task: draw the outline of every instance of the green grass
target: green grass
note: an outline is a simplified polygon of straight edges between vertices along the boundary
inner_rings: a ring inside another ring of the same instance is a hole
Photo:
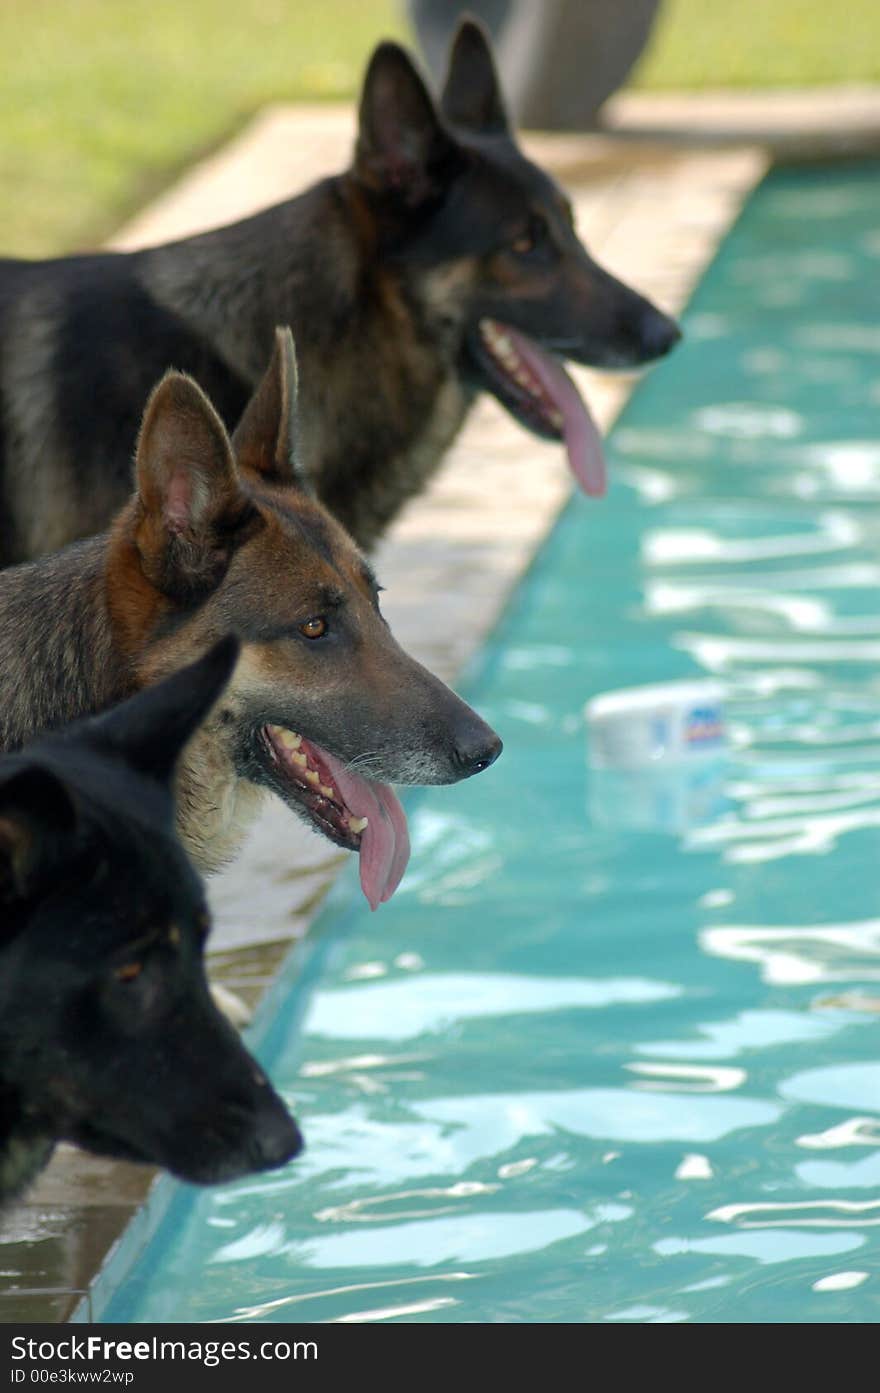
[[[349,98],[357,88],[367,55],[379,37],[406,34],[396,0],[78,0],[0,0],[0,188],[4,190],[0,253],[36,256],[93,245],[189,162],[238,129],[246,118],[270,100]]]
[[[880,3],[876,0],[840,0],[836,4],[823,0],[665,0],[648,50],[633,77],[632,85],[641,89],[666,90],[720,87],[777,87],[808,86],[846,82],[880,82]]]
[[[402,0],[49,0],[0,0],[0,186],[4,191],[0,252],[37,256],[96,244],[187,164],[226,138],[266,101],[350,98],[356,92],[366,57],[379,36],[406,36]],[[650,49],[635,75],[635,86],[654,89],[807,84],[843,81],[880,81],[880,3],[876,0],[843,0],[834,7],[818,0],[667,0]]]

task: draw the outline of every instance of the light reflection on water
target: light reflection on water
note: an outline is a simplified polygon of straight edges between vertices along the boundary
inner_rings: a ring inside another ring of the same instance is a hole
[[[346,1039],[375,1039],[377,1019],[382,1021],[384,1038],[395,1042],[448,1030],[469,1018],[488,1019],[497,1016],[524,1015],[570,1009],[597,1009],[616,1004],[658,1001],[679,995],[680,987],[640,978],[609,978],[593,981],[575,978],[526,977],[521,974],[422,974],[413,979],[350,989],[344,988],[316,993],[304,1024],[309,1036],[337,1038],[339,1019],[346,1020]]]
[[[303,1123],[309,1150],[289,1170],[197,1196],[182,1189],[161,1232],[103,1315],[115,1320],[366,1321],[876,1321],[880,1306],[880,1104],[880,730],[880,280],[880,181],[873,167],[774,174],[754,199],[695,299],[681,351],[643,382],[613,437],[617,484],[601,511],[579,499],[568,509],[472,678],[469,695],[506,736],[505,756],[489,774],[461,788],[433,790],[411,804],[415,862],[395,902],[371,918],[353,901],[324,922],[306,988],[289,972],[290,999],[265,1033],[264,1055]],[[616,816],[587,768],[580,709],[598,691],[698,672],[719,673],[727,689],[733,742],[718,805],[699,826]],[[304,1019],[287,1019],[304,994]]]

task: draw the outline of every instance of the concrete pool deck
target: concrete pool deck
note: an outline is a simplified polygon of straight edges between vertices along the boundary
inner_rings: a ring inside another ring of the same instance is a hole
[[[530,560],[571,490],[560,450],[530,438],[492,400],[483,398],[431,488],[403,513],[375,559],[386,590],[384,610],[405,647],[450,681],[490,630],[510,590]],[[753,143],[714,149],[686,137],[650,139],[631,113],[615,135],[534,137],[525,143],[572,191],[583,238],[601,261],[671,310],[681,309],[743,201],[767,167],[774,142],[758,128]],[[108,1163],[62,1148],[40,1182],[0,1226],[4,1289],[0,1297],[0,1320],[9,1321],[65,1321],[82,1296],[104,1255],[145,1195],[150,1175],[138,1168]],[[234,219],[291,193],[346,162],[354,125],[348,108],[273,108],[261,114],[232,145],[197,168],[113,240],[114,247],[142,245]],[[252,1003],[258,999],[290,943],[304,933],[342,861],[278,807],[267,810],[237,865],[213,882],[211,896],[216,916],[212,962],[215,977]],[[607,428],[630,392],[633,379],[603,379],[580,375],[599,420]],[[864,130],[880,147],[880,102],[875,98]],[[266,886],[265,905],[253,921],[256,885]]]

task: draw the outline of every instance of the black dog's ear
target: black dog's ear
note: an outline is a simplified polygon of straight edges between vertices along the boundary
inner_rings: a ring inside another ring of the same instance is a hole
[[[64,842],[74,832],[77,818],[73,803],[66,787],[54,774],[41,766],[13,761],[11,770],[0,774],[0,902],[23,898],[32,893],[43,878],[50,875],[57,864]]]
[[[258,518],[239,479],[228,434],[208,398],[191,378],[174,371],[168,372],[152,393],[144,413],[136,453],[136,481],[140,512],[135,539],[147,578],[164,593],[187,596],[210,588],[221,580],[235,547],[249,535]]]
[[[119,754],[137,770],[166,784],[170,783],[179,757],[184,747],[222,693],[235,666],[240,650],[239,640],[230,634],[212,647],[201,659],[142,691],[90,722],[90,734],[106,747]]]
[[[443,125],[428,89],[407,53],[396,43],[383,42],[374,51],[365,76],[359,111],[359,128],[354,167],[355,175],[369,188],[397,196],[404,205],[413,208],[440,195],[451,174],[456,154],[455,144]]]
[[[450,123],[475,131],[490,134],[500,134],[509,131],[509,124],[489,38],[482,26],[469,15],[462,20],[451,46],[446,79],[441,98],[441,110]]]
[[[294,342],[290,327],[276,327],[272,357],[265,375],[253,395],[231,439],[238,467],[258,472],[267,482],[296,487],[309,493],[314,493],[312,482],[297,453],[298,420],[297,413],[298,377]]]

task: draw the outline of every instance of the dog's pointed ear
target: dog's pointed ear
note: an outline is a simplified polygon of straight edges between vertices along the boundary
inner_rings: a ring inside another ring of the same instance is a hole
[[[354,166],[354,174],[367,188],[397,197],[403,205],[413,208],[440,196],[454,169],[456,146],[443,124],[430,93],[407,52],[394,42],[383,42],[374,51],[365,76],[359,108],[359,127]]]
[[[233,551],[252,531],[258,517],[241,484],[227,431],[206,396],[191,378],[171,370],[155,388],[145,410],[136,452],[136,485],[140,508],[135,538],[147,577],[164,593],[187,596],[214,587],[223,576]]]
[[[481,24],[469,16],[464,16],[451,45],[446,79],[441,98],[441,110],[449,122],[467,129],[488,134],[501,134],[509,131],[509,123],[489,38]]]
[[[0,902],[25,898],[34,892],[42,882],[52,875],[63,851],[63,844],[75,830],[77,819],[73,801],[64,783],[49,770],[40,765],[13,760],[4,762],[7,767],[0,774]]]
[[[90,734],[99,745],[121,756],[138,771],[168,785],[171,781],[179,758],[185,746],[221,695],[234,669],[241,648],[238,639],[229,634],[217,643],[200,659],[154,685],[148,687],[92,721]]]
[[[298,455],[298,377],[294,342],[290,327],[276,327],[272,357],[265,375],[254,393],[232,437],[232,444],[238,467],[258,473],[268,482],[298,488],[309,493],[314,493],[312,482]]]

